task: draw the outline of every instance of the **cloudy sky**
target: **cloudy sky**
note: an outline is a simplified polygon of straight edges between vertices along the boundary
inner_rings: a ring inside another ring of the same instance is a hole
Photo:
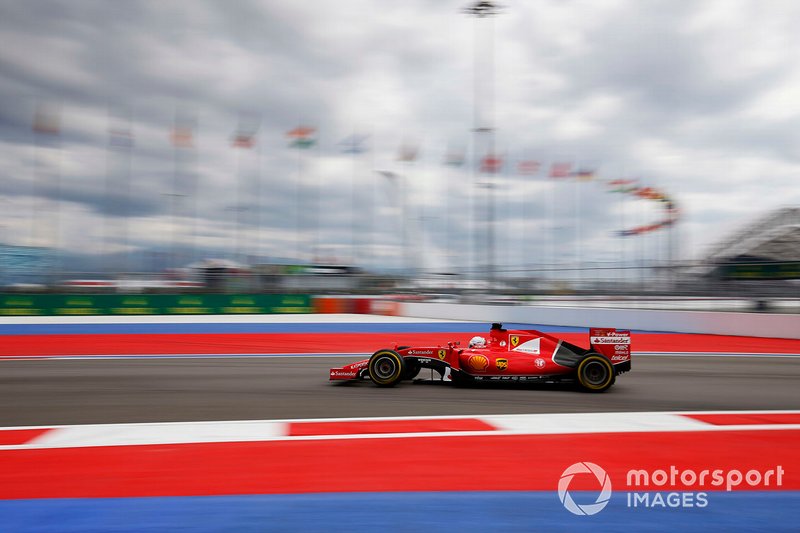
[[[179,258],[256,256],[263,260],[324,260],[393,268],[411,265],[440,270],[485,263],[489,209],[487,178],[469,170],[490,144],[487,136],[474,137],[476,92],[481,126],[495,126],[494,146],[507,163],[495,184],[495,264],[506,269],[553,263],[566,265],[669,258],[697,259],[729,232],[777,207],[800,204],[798,180],[800,145],[799,3],[791,1],[739,1],[541,0],[504,3],[500,16],[477,21],[461,13],[465,1],[380,2],[376,0],[188,2],[31,2],[3,1],[0,29],[0,244],[52,246],[94,255],[122,254],[136,266],[145,266],[140,251],[174,253]],[[626,177],[665,191],[682,210],[676,229],[620,239],[614,232],[663,220],[661,204],[609,192],[605,181]],[[552,162],[596,169],[595,181],[553,180],[545,175]],[[317,128],[318,145],[306,151],[288,148],[286,132],[302,124]],[[169,138],[176,121],[194,128],[192,147],[175,148]],[[237,130],[258,127],[254,149],[233,148],[231,142]],[[367,137],[363,154],[343,154],[341,141],[353,134]],[[539,176],[520,176],[514,171],[519,160],[541,161]],[[446,153],[464,150],[469,163],[460,169],[442,165]],[[415,162],[399,162],[396,157],[402,144],[420,147]],[[58,127],[58,134],[32,131],[38,111],[42,127]]]

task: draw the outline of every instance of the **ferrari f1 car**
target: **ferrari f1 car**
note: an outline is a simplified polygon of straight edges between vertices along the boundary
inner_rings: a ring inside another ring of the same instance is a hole
[[[404,380],[414,380],[423,368],[430,368],[438,372],[442,380],[458,384],[489,381],[512,381],[541,382],[572,381],[588,392],[603,392],[613,385],[617,375],[631,370],[631,342],[630,331],[621,331],[611,328],[591,328],[589,334],[589,348],[585,349],[545,333],[534,330],[505,330],[500,323],[494,323],[490,329],[488,341],[482,337],[474,337],[466,348],[461,347],[459,342],[450,342],[443,346],[398,346],[378,350],[368,359],[330,370],[330,380],[368,380],[381,387],[391,387]]]

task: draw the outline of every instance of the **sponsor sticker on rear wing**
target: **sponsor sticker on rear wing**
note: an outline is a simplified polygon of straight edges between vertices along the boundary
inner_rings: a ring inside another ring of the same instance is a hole
[[[613,364],[618,364],[630,360],[631,348],[631,340],[630,331],[618,331],[613,328],[590,328],[590,343],[593,350],[609,358]]]

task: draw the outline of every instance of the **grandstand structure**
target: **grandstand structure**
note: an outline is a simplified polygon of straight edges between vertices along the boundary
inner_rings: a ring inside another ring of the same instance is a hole
[[[800,207],[784,207],[771,212],[752,223],[743,227],[713,247],[704,262],[718,277],[741,279],[800,279]]]

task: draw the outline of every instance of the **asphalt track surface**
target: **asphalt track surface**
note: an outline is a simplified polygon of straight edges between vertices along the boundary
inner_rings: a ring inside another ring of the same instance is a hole
[[[463,389],[441,383],[405,383],[390,389],[378,388],[369,383],[344,384],[328,382],[328,368],[354,361],[353,357],[265,357],[261,358],[20,360],[0,360],[0,426],[12,426],[209,420],[277,419],[394,416],[595,412],[787,409],[800,409],[800,357],[682,357],[663,355],[633,357],[633,371],[619,377],[613,389],[601,394],[582,393],[563,385],[491,384]]]

